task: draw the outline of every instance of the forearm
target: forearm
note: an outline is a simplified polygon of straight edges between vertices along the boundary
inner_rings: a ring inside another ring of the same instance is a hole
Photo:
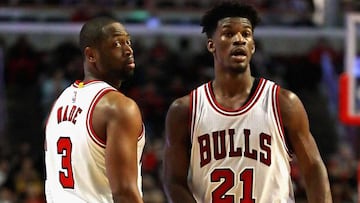
[[[322,162],[313,165],[310,170],[308,170],[307,174],[304,175],[306,186],[306,190],[308,201],[310,203],[332,203],[332,200],[330,186],[327,172],[325,167],[323,163]]]
[[[126,191],[117,193],[113,193],[113,197],[114,203],[121,203],[125,202],[138,203],[143,203],[143,201],[139,192],[137,191],[131,191],[125,192]]]
[[[143,200],[142,199],[135,196],[131,197],[130,195],[126,195],[122,196],[117,195],[116,198],[114,195],[113,197],[114,203],[132,202],[133,203],[143,203]]]
[[[196,203],[195,199],[194,199],[192,194],[188,188],[189,187],[184,187],[180,185],[174,185],[176,184],[168,185],[170,184],[165,184],[165,192],[169,203],[185,203],[183,202],[190,203]]]

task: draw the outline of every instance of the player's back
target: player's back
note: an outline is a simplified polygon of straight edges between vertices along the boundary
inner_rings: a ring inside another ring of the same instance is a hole
[[[82,202],[113,202],[110,188],[105,169],[105,141],[100,139],[93,130],[92,125],[92,113],[96,104],[103,95],[110,91],[117,91],[112,87],[103,81],[92,81],[86,84],[76,82],[66,89],[61,95],[55,103],[50,113],[46,127],[45,155],[46,169],[46,197],[48,202],[69,202],[73,203]]]

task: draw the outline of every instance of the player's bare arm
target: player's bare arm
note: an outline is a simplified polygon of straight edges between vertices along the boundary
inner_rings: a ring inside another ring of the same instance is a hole
[[[106,94],[98,103],[94,113],[94,118],[99,118],[99,122],[94,122],[94,128],[99,129],[103,129],[107,132],[100,132],[99,135],[106,135],[106,143],[105,158],[106,170],[113,196],[114,202],[143,202],[137,185],[138,172],[137,153],[137,147],[138,137],[141,133],[142,129],[142,118],[137,104],[131,99],[118,92],[113,91]],[[104,127],[98,126],[100,125],[104,125]]]
[[[289,140],[298,161],[301,172],[304,177],[305,181],[306,192],[309,203],[331,203],[332,201],[329,182],[326,168],[320,155],[318,148],[309,128],[309,123],[306,111],[300,99],[292,92],[281,88],[279,99],[281,112],[285,133]]]
[[[189,103],[190,97],[186,96],[174,101],[171,105],[167,113],[165,128],[165,142],[164,157],[163,182],[166,195],[170,203],[196,203],[188,187],[187,182],[188,171],[190,159],[190,150],[191,144],[189,126]]]

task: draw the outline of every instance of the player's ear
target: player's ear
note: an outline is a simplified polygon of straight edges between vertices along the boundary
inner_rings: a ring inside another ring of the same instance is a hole
[[[94,50],[89,47],[86,47],[84,51],[84,54],[87,60],[92,63],[96,61],[95,57],[94,54],[95,56]]]
[[[214,43],[212,39],[208,39],[207,42],[207,48],[209,52],[214,53],[215,52],[215,48]]]

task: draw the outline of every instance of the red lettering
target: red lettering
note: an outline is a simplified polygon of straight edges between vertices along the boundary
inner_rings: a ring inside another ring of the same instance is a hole
[[[214,144],[214,158],[217,160],[222,159],[226,157],[225,140],[225,130],[221,130],[223,131],[217,131],[212,133]]]
[[[82,112],[82,109],[80,108],[78,108],[73,119],[72,120],[73,124],[77,123],[76,122],[76,119],[78,115]]]
[[[62,111],[63,107],[61,106],[62,107],[58,108],[57,113],[57,120],[59,124],[62,120],[61,117],[62,119]]]
[[[207,164],[211,161],[211,157],[210,142],[209,135],[207,134],[201,136],[199,136],[198,139],[200,150],[200,166],[202,167]]]
[[[77,107],[76,106],[72,106],[72,107],[70,111],[69,118],[68,116],[68,121],[72,121],[75,111]]]
[[[257,157],[257,152],[254,148],[250,153],[249,145],[250,146],[249,140],[250,134],[250,130],[248,129],[244,129],[244,139],[245,137],[244,142],[245,146],[244,155],[245,156],[249,158],[255,159],[256,161]]]
[[[235,130],[233,129],[229,129],[229,131],[230,145],[229,157],[237,157],[242,156],[242,149],[241,147],[237,147],[235,150],[234,143],[234,138]]]
[[[260,162],[264,163],[265,165],[270,166],[271,164],[271,147],[270,149],[271,143],[271,136],[267,134],[263,133],[261,133],[260,136],[260,148],[267,153],[260,152]]]
[[[265,133],[261,133],[258,137],[250,137],[251,136],[257,136],[255,135],[251,135],[250,129],[244,129],[242,134],[235,135],[235,129],[230,129],[228,130],[224,130],[216,131],[212,132],[211,137],[209,134],[205,134],[198,137],[199,148],[200,156],[200,166],[202,167],[209,163],[213,156],[215,160],[219,160],[223,159],[227,157],[239,157],[243,156],[254,160],[258,160],[265,165],[270,166],[272,161],[271,156],[271,136]],[[249,143],[253,141],[259,139],[259,141],[255,143]],[[238,141],[239,138],[243,138],[243,141]],[[237,144],[243,145],[240,147],[235,145]],[[238,136],[236,140],[234,136]],[[259,148],[259,151],[256,149]]]
[[[65,107],[65,112],[63,114],[63,119],[61,120],[66,121],[68,120],[67,116],[68,106]]]
[[[68,110],[69,106],[66,106],[65,109],[64,113],[63,111],[63,106],[59,107],[57,111],[57,119],[58,123],[65,121],[69,121],[73,123],[74,124],[76,123],[76,119],[78,115],[82,112],[82,109],[74,105],[73,105],[68,115]]]

